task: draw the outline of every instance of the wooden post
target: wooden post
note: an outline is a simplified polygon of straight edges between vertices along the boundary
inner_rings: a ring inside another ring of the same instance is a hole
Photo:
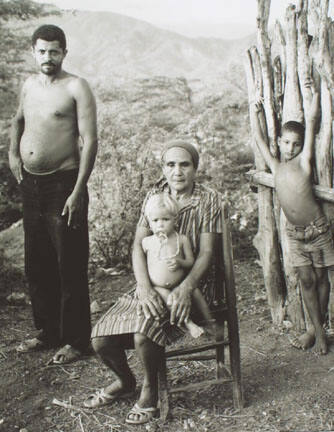
[[[273,323],[280,324],[284,317],[284,297],[285,287],[283,278],[279,251],[278,236],[273,209],[273,195],[271,189],[259,185],[258,192],[259,230],[254,240],[254,244],[259,253],[263,269],[265,285]],[[267,125],[263,116],[261,120],[263,130],[271,137],[271,147],[272,151],[276,151],[276,132],[274,123],[273,108],[273,99],[271,87],[272,82],[269,67],[266,70],[266,65],[269,65],[269,60],[267,56],[267,42],[264,35],[267,22],[268,15],[258,19],[259,31],[263,33],[258,37],[261,41],[262,57],[254,47],[247,52],[246,63],[246,70],[249,93],[249,100],[252,104],[256,98],[261,97],[267,98],[267,112],[272,114],[272,120],[269,124],[268,133],[267,132]],[[265,169],[265,162],[254,144],[253,148],[255,155],[256,165],[258,169]],[[259,1],[260,6],[265,13],[269,14],[269,9],[266,8],[266,1]],[[260,72],[264,69],[268,72],[264,75]]]

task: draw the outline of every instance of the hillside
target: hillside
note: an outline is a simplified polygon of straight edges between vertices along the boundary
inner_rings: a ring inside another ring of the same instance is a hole
[[[69,54],[65,64],[66,68],[87,78],[94,83],[103,81],[106,86],[124,79],[145,77],[157,75],[172,77],[184,77],[190,80],[199,80],[211,84],[216,82],[219,87],[224,83],[228,71],[237,65],[242,65],[242,53],[252,42],[253,38],[247,38],[235,41],[206,38],[188,38],[175,33],[158,28],[143,21],[109,12],[63,11],[61,16],[54,16],[31,21],[23,26],[24,33],[28,36],[36,26],[42,23],[53,23],[62,27],[68,38]],[[242,67],[238,69],[235,82],[244,87],[244,73]],[[32,68],[33,60],[27,58]]]
[[[8,24],[29,39],[35,27],[43,23],[53,23],[62,27],[67,35],[69,52],[63,68],[88,78],[97,98],[100,151],[90,183],[92,193],[91,202],[92,239],[93,251],[104,256],[95,258],[107,266],[115,255],[127,256],[131,242],[140,201],[149,185],[157,176],[156,160],[152,160],[152,153],[158,155],[163,142],[171,138],[186,136],[196,142],[202,155],[199,177],[222,192],[231,205],[236,230],[253,227],[246,235],[250,240],[256,215],[254,196],[250,196],[248,186],[242,174],[251,166],[252,158],[248,145],[249,135],[247,97],[242,59],[242,52],[252,43],[252,38],[233,41],[200,38],[194,39],[161,29],[142,21],[112,13],[67,11],[59,15]],[[24,74],[15,76],[16,84],[28,73],[35,70],[33,59],[27,49],[24,53],[26,69]],[[129,171],[131,175],[131,185],[136,188],[136,179],[141,178],[141,188],[126,199],[129,193]],[[117,223],[126,226],[124,244],[118,240]],[[3,128],[2,142],[8,143],[8,129]],[[104,200],[94,199],[103,192]],[[123,204],[128,208],[124,219]],[[101,224],[101,212],[106,215]],[[122,251],[113,247],[113,241]],[[137,154],[146,156],[138,159]],[[109,190],[116,191],[110,196]],[[6,212],[6,202],[2,213]],[[236,237],[244,236],[244,231]]]

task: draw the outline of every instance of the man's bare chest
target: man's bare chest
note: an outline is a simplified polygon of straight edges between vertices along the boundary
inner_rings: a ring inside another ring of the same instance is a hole
[[[26,94],[23,103],[23,110],[25,119],[34,118],[38,117],[44,119],[62,120],[75,115],[75,102],[68,91],[60,87],[52,88],[43,88],[37,87],[29,90]]]

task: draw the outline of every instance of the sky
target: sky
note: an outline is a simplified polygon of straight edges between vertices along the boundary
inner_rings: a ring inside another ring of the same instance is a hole
[[[228,39],[240,38],[255,32],[256,28],[257,0],[252,0],[34,0],[40,3],[50,3],[64,9],[97,10],[108,11],[125,15],[148,22],[158,27],[177,32],[183,35],[191,37],[214,37]],[[273,24],[277,18],[283,23],[284,12],[287,5],[294,2],[293,0],[271,0],[270,19]]]

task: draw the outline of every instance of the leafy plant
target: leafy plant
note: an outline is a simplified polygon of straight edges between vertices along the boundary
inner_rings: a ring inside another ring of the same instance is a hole
[[[90,182],[91,200],[90,209],[92,256],[94,262],[105,267],[130,264],[131,247],[143,199],[149,188],[160,177],[159,157],[163,144],[170,139],[185,138],[197,145],[201,155],[198,179],[221,192],[225,200],[230,203],[233,234],[237,256],[246,256],[252,253],[251,243],[256,223],[256,199],[250,192],[244,173],[252,166],[252,155],[246,149],[244,140],[248,140],[244,127],[240,127],[247,114],[247,104],[227,104],[223,95],[208,97],[198,103],[193,103],[189,97],[190,91],[186,80],[153,77],[149,79],[129,81],[108,91],[98,88],[100,118],[98,122],[100,132],[99,143],[99,153]]]

